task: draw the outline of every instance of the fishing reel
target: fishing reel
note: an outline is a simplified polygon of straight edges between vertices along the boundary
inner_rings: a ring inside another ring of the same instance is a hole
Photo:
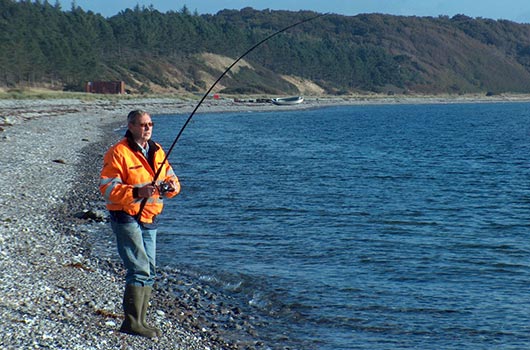
[[[158,191],[160,195],[163,195],[167,193],[175,191],[175,189],[171,186],[169,182],[166,181],[162,181],[157,187]]]

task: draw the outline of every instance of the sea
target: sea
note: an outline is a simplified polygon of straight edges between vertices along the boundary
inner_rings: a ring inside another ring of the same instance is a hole
[[[259,332],[273,348],[334,350],[372,349],[530,349],[530,103],[507,103],[409,104],[339,106],[305,110],[277,110],[269,112],[197,113],[184,131],[169,158],[182,184],[182,194],[167,202],[158,233],[158,264],[172,266],[217,284],[257,315],[267,314],[271,319]],[[188,115],[154,115],[154,139],[168,149]]]

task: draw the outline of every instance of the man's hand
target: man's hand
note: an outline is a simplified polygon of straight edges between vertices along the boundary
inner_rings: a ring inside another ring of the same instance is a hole
[[[143,187],[138,188],[138,196],[141,198],[148,198],[152,196],[156,193],[157,190],[156,187],[150,184]]]
[[[171,188],[171,192],[175,191],[179,191],[180,187],[180,185],[177,180],[173,179],[169,179],[168,182]]]

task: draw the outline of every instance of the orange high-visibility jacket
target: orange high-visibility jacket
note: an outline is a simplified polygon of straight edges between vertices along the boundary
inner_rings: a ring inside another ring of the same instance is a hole
[[[153,182],[156,173],[161,165],[163,168],[157,180],[157,185],[164,181],[173,178],[178,184],[178,180],[168,162],[162,164],[165,157],[165,153],[159,144],[149,140],[149,154],[153,164],[150,164],[141,151],[139,146],[134,142],[128,132],[125,138],[110,148],[104,156],[104,164],[101,172],[99,189],[106,201],[106,205],[109,210],[121,210],[133,216],[137,215],[142,199],[137,197],[138,189]],[[140,221],[144,223],[152,223],[155,216],[161,214],[163,207],[163,198],[157,193],[148,199],[141,215]],[[166,193],[164,197],[174,197],[180,192],[180,184],[175,191]]]

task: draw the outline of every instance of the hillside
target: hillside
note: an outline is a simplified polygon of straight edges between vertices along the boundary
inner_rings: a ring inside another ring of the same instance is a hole
[[[246,57],[216,86],[216,92],[235,94],[346,94],[354,92],[404,93],[530,93],[530,25],[462,16],[446,17],[405,17],[375,14],[344,16],[330,14],[311,22],[300,25],[268,41]],[[0,0],[0,87],[8,88],[30,86],[81,91],[86,81],[109,80],[125,80],[127,89],[134,93],[204,92],[235,59],[253,45],[277,30],[317,14],[305,11],[296,12],[244,9],[239,11],[225,10],[213,15],[192,14],[186,9],[162,13],[152,8],[127,9],[112,17],[106,18],[75,6],[68,10],[44,1],[28,1]]]

